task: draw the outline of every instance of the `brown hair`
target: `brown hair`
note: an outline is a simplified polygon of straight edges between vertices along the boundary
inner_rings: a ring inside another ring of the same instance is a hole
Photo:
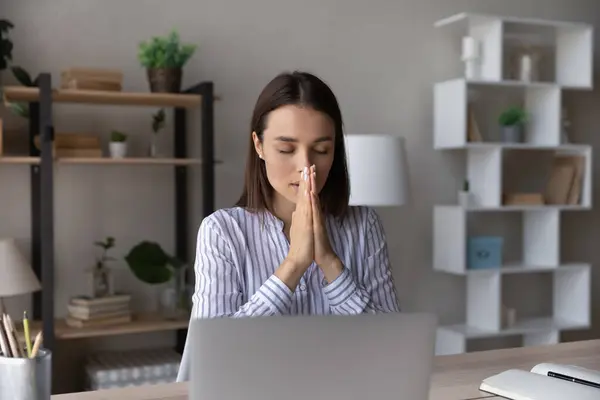
[[[259,96],[253,112],[251,123],[243,192],[236,205],[246,208],[251,211],[261,211],[265,210],[273,211],[272,202],[273,189],[268,180],[264,163],[259,157],[254,147],[251,132],[255,132],[262,143],[268,114],[279,107],[287,105],[296,105],[310,108],[324,113],[330,117],[334,123],[335,128],[334,149],[334,157],[330,171],[325,184],[319,195],[324,212],[339,217],[344,215],[348,207],[350,192],[350,185],[348,175],[343,133],[343,123],[341,113],[336,97],[329,87],[319,78],[309,73],[296,71],[291,73],[283,73],[277,76],[267,84]]]

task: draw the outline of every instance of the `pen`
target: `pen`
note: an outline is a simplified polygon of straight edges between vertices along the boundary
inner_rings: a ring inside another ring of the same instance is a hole
[[[29,323],[26,310],[25,312],[24,310],[23,324],[24,330],[25,341],[27,352],[27,357],[31,358],[32,347],[31,346],[30,334],[29,327]]]
[[[569,381],[580,384],[597,388],[600,388],[600,384],[593,382],[577,378],[576,378],[562,374],[550,371],[546,374],[550,377],[553,377],[559,379]]]

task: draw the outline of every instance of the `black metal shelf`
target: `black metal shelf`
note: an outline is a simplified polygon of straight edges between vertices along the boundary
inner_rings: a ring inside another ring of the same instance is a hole
[[[29,157],[39,157],[41,162],[30,165],[31,185],[31,206],[32,266],[42,286],[42,290],[33,294],[33,320],[42,320],[42,327],[44,338],[44,347],[54,351],[55,345],[54,291],[54,162],[53,154],[54,127],[52,111],[54,103],[62,101],[77,102],[76,94],[70,91],[68,97],[52,88],[51,74],[41,73],[38,80],[38,88],[14,89],[14,96],[22,96],[19,100],[28,102],[30,114],[29,123]],[[184,91],[178,103],[177,94],[169,95],[175,98],[168,100],[174,104],[174,158],[187,158],[187,131],[188,111],[193,110],[196,105],[200,108],[201,127],[202,191],[202,216],[206,217],[214,211],[215,204],[214,147],[214,100],[213,83],[209,81],[200,83]],[[188,165],[174,165],[175,191],[175,256],[189,264],[190,257],[188,244],[189,232],[188,221],[189,200]],[[139,105],[144,106],[155,106],[151,99],[153,94],[114,94],[110,99],[98,92],[99,104],[107,104],[108,100],[118,104],[123,104],[127,101],[143,98]],[[177,350],[182,353],[188,329],[178,329],[177,334]],[[94,98],[88,91],[82,103],[94,104]],[[35,145],[34,138],[40,134],[40,151]],[[157,102],[163,101],[165,95],[157,94]],[[197,102],[188,95],[198,95],[201,100]]]

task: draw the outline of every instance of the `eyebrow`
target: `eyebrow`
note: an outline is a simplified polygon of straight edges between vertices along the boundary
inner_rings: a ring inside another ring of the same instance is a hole
[[[280,136],[275,138],[275,140],[284,142],[288,142],[293,143],[298,142],[298,140],[294,138],[290,137],[282,136]],[[332,141],[332,138],[329,136],[322,136],[313,142],[318,143],[323,142]]]

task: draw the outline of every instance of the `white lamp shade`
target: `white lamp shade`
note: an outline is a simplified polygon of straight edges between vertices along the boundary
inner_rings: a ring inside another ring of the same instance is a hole
[[[408,173],[408,167],[405,149],[405,139],[399,136],[379,134],[348,134],[345,139],[348,169],[350,181],[350,205],[382,206],[398,206],[408,203],[409,196]]]
[[[0,239],[0,297],[6,297],[30,293],[41,289],[40,284],[31,267],[20,251],[17,248],[13,239]]]

